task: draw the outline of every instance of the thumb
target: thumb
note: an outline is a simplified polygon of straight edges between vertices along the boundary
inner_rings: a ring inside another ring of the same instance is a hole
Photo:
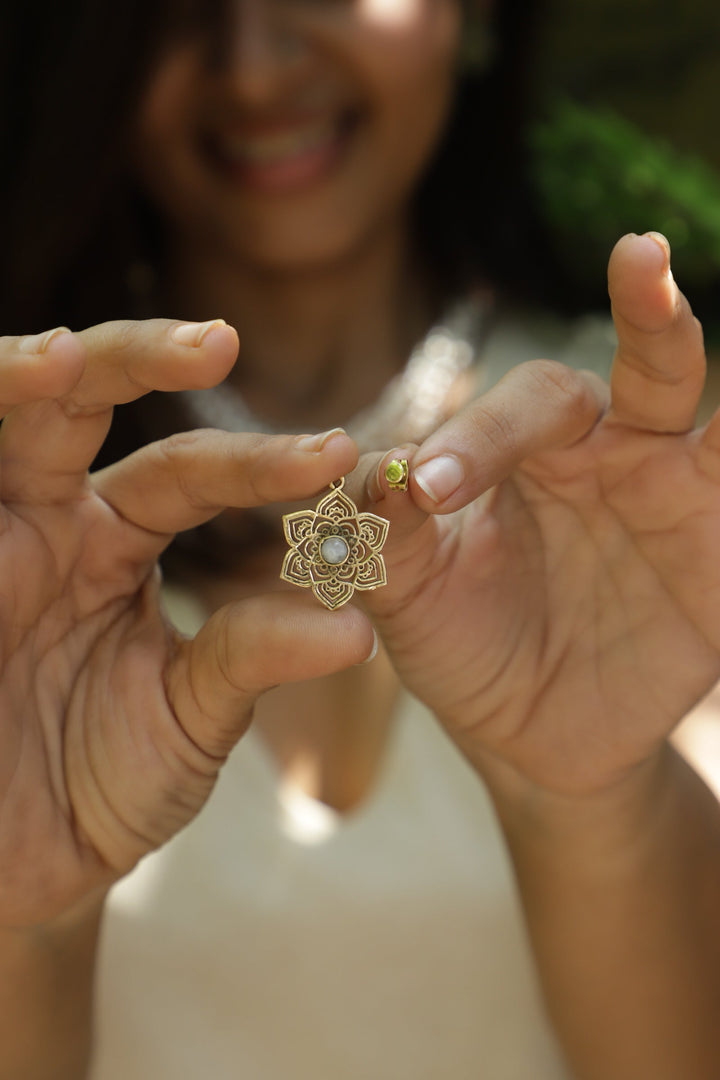
[[[224,759],[249,726],[257,696],[275,685],[325,676],[368,659],[375,648],[375,633],[367,616],[352,605],[335,612],[327,611],[311,596],[278,593],[229,604],[214,614],[193,640],[181,642],[166,673],[167,699],[185,733],[205,754]]]

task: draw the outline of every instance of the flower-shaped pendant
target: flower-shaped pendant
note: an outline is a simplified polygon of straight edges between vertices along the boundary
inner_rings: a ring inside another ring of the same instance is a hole
[[[283,516],[285,537],[290,547],[284,560],[280,578],[301,587],[311,588],[314,594],[327,608],[334,610],[348,602],[356,590],[372,590],[386,584],[385,564],[380,553],[388,534],[389,521],[374,514],[359,511],[354,502],[341,490],[344,484],[344,477],[332,486],[332,491],[321,499],[314,510],[304,510]]]

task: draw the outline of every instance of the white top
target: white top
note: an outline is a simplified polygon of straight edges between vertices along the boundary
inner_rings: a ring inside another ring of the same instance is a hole
[[[420,704],[404,700],[375,789],[359,810],[343,816],[294,789],[280,789],[273,761],[258,735],[248,734],[226,764],[214,794],[196,820],[158,853],[148,856],[109,898],[100,956],[98,1054],[91,1080],[231,1080],[530,1080],[559,1080],[566,1075],[544,1015],[508,862],[488,797],[476,776]]]
[[[375,788],[359,809],[345,816],[281,783],[272,756],[252,729],[232,754],[207,805],[191,825],[114,888],[108,900],[99,960],[97,1054],[90,1080],[522,1080],[562,1080],[568,1075],[545,1017],[509,863],[490,802],[481,782],[422,706],[407,697],[401,703]],[[493,383],[515,364],[539,355],[605,370],[613,349],[608,320],[586,319],[569,326],[554,319],[510,318],[485,342],[476,391]],[[197,616],[174,612],[175,621],[190,628]]]

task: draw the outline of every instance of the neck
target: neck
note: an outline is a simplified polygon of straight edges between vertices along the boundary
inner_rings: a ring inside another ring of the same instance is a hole
[[[306,423],[308,427],[333,426],[374,400],[391,377],[403,366],[412,346],[427,328],[432,312],[431,294],[410,248],[406,229],[399,224],[347,258],[317,267],[270,270],[238,261],[226,262],[216,254],[181,247],[172,256],[173,277],[169,284],[172,306],[185,317],[203,319],[221,316],[237,328],[241,344],[239,362],[231,377],[252,410],[275,425]]]

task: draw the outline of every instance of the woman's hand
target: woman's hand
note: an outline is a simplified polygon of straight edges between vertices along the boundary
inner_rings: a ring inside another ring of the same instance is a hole
[[[105,437],[114,406],[155,389],[168,391],[213,385],[227,374],[238,348],[235,332],[220,322],[194,328],[160,319],[143,323],[112,323],[74,334],[65,331],[32,338],[0,338],[0,565],[0,927],[33,925],[51,919],[128,871],[144,853],[162,844],[195,815],[209,795],[227,753],[248,726],[255,697],[272,684],[325,674],[367,657],[374,639],[366,617],[352,608],[333,616],[300,595],[276,595],[229,606],[214,615],[193,641],[183,639],[162,615],[155,561],[176,532],[208,519],[224,509],[309,496],[356,465],[355,445],[342,432],[325,440],[193,432],[148,446],[123,461],[89,477],[88,468]]]
[[[659,237],[625,237],[610,257],[609,283],[619,341],[609,392],[594,378],[544,362],[522,366],[429,438],[414,454],[410,493],[384,497],[377,508],[394,522],[385,552],[390,584],[369,599],[402,678],[431,707],[488,784],[508,846],[547,1005],[574,1076],[588,1080],[718,1076],[720,817],[715,799],[666,742],[673,727],[720,675],[720,413],[700,432],[691,431],[705,375],[701,330],[670,277],[666,247]],[[370,498],[386,490],[381,465],[368,482]]]
[[[667,250],[661,238],[629,236],[619,242],[610,260],[609,283],[619,341],[610,396],[599,380],[545,361],[522,366],[431,436],[413,455],[409,494],[382,497],[377,510],[394,521],[386,551],[389,585],[371,596],[370,604],[402,679],[437,715],[466,753],[485,774],[499,768],[545,791],[574,798],[609,788],[640,763],[654,757],[675,724],[720,676],[720,415],[701,432],[691,431],[705,375],[702,333],[670,275]],[[368,481],[371,497],[387,493],[381,467]]]

